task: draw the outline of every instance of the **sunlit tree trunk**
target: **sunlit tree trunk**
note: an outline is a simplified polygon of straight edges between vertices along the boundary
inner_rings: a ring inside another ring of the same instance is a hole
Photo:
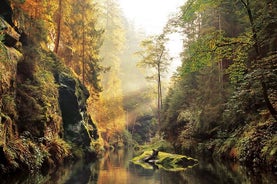
[[[162,85],[161,76],[163,72],[165,72],[170,60],[168,53],[165,47],[165,44],[167,40],[164,34],[163,34],[158,37],[154,38],[150,38],[149,40],[145,40],[141,43],[144,50],[138,52],[136,53],[143,57],[142,58],[142,59],[137,66],[147,68],[149,67],[155,70],[155,75],[153,76],[148,76],[147,78],[151,80],[155,80],[157,87],[157,113],[156,115],[158,123],[159,131],[161,127],[161,122],[162,102],[163,104],[162,97]]]
[[[222,59],[220,59],[218,64],[219,74],[219,81],[221,89],[223,89],[223,63]],[[219,11],[218,14],[218,25],[220,33],[222,32],[221,20],[221,16]],[[222,54],[220,53],[219,53],[220,55]]]
[[[56,35],[55,44],[54,51],[57,55],[58,52],[59,44],[60,41],[61,27],[62,11],[62,0],[59,0],[58,10],[57,17],[57,26]]]
[[[82,19],[82,82],[84,86],[85,83],[85,24],[84,9],[85,9],[83,5],[82,10],[83,8]]]
[[[158,62],[158,83],[157,81],[158,94],[157,99],[158,97],[157,107],[158,105],[157,109],[157,113],[158,119],[159,130],[160,130],[161,122],[161,112],[162,100],[161,102],[162,96],[161,92],[160,88],[161,90],[161,86],[160,71],[160,65]]]
[[[158,59],[157,66],[158,74],[157,78],[158,76],[158,83],[157,81],[158,85],[158,121],[159,129],[160,131],[161,123],[161,119],[162,103],[162,94],[161,79],[161,61],[163,54],[164,50],[162,50],[160,55]]]

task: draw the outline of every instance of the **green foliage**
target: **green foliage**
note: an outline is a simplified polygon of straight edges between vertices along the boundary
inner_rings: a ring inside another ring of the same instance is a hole
[[[147,115],[142,115],[144,116],[139,116],[134,124],[128,127],[128,131],[131,132],[132,136],[131,134],[132,137],[137,143],[142,144],[146,142],[149,142],[152,137],[154,136],[157,131],[157,124],[156,120],[153,116]]]
[[[165,102],[163,117],[163,129],[166,133],[167,139],[179,140],[181,145],[183,144],[182,137],[184,137],[181,132],[192,132],[193,136],[203,139],[214,134],[214,129],[219,126],[222,119],[221,114],[224,101],[222,97],[222,93],[220,90],[220,83],[218,79],[218,73],[216,67],[204,67],[201,71],[193,73],[188,73],[182,76],[182,78],[178,81],[176,81],[174,88],[170,91]],[[180,135],[180,139],[176,138]],[[194,128],[188,128],[192,126]],[[190,131],[186,131],[187,128]]]
[[[204,152],[209,151],[215,155],[234,159],[238,159],[251,165],[268,164],[272,166],[275,162],[270,155],[276,155],[276,150],[272,148],[274,137],[271,125],[276,119],[276,50],[277,46],[275,41],[277,37],[275,29],[276,25],[275,15],[276,3],[270,0],[270,3],[251,1],[243,6],[242,1],[204,1],[189,1],[182,7],[181,16],[178,23],[186,35],[182,57],[182,66],[179,68],[172,87],[166,97],[163,114],[163,125],[162,130],[165,134],[166,139],[170,141],[176,150],[187,153]],[[260,122],[266,123],[260,127]]]
[[[186,65],[182,67],[186,68],[185,69],[184,72],[193,72],[198,71],[207,66],[211,66],[216,62],[217,62],[214,57],[214,54],[216,50],[216,41],[217,43],[221,36],[220,32],[213,31],[212,33],[201,36],[195,41],[193,41],[189,43],[185,52],[183,65]]]
[[[237,62],[233,64],[228,68],[229,74],[230,72],[229,79],[230,77],[230,82],[233,84],[239,84],[239,82],[243,81],[244,75],[247,68],[246,67],[245,63],[241,62]]]
[[[188,0],[184,6],[182,8],[182,18],[184,22],[191,22],[197,18],[198,14],[204,13],[207,8],[212,8],[216,6],[220,1],[216,0]]]
[[[134,141],[131,134],[128,130],[124,130],[123,133],[123,144],[128,147],[130,146],[134,146],[133,147],[137,144],[135,140]]]
[[[214,155],[221,155],[233,157],[233,159],[239,159],[237,158],[236,158],[238,153],[231,153],[231,150],[234,149],[235,146],[237,142],[237,138],[231,137],[230,139],[229,137],[226,141],[222,142],[221,141],[221,145],[217,145],[217,149],[215,154],[214,152]],[[231,154],[236,154],[234,155],[229,155]]]
[[[61,120],[57,112],[59,112],[58,97],[58,91],[57,86],[55,82],[53,71],[58,69],[55,63],[57,62],[55,57],[46,51],[37,48],[37,49],[26,51],[25,56],[25,60],[21,64],[19,68],[23,70],[18,70],[18,74],[26,81],[22,81],[17,88],[18,96],[17,107],[18,105],[19,117],[20,121],[24,121],[25,123],[19,125],[19,130],[23,131],[27,130],[32,132],[32,134],[42,136],[46,130],[46,124],[56,124],[56,126],[54,134],[57,134],[60,129],[61,124]],[[24,68],[30,65],[26,63],[30,63],[33,69],[26,72]],[[28,59],[36,57],[37,63],[33,63]]]
[[[272,164],[273,166],[273,163],[276,163],[277,147],[277,136],[275,136],[277,135],[273,136],[271,140],[267,141],[262,150],[261,151],[261,156],[266,159],[267,162]]]
[[[156,135],[150,140],[152,141],[148,143],[139,147],[139,152],[148,151],[152,151],[152,149],[158,150],[161,151],[173,152],[173,148],[171,144],[166,140],[161,137],[162,136]]]
[[[168,51],[165,47],[165,46],[167,39],[163,34],[155,37],[151,37],[147,39],[142,41],[141,44],[142,50],[137,52],[136,55],[140,56],[141,57],[141,61],[136,64],[140,67],[146,69],[146,73],[148,73],[147,69],[154,70],[151,72],[150,70],[150,74],[154,73],[154,80],[158,80],[157,77],[156,73],[160,72],[160,76],[161,74],[167,71],[167,68],[169,64],[170,60],[168,53]],[[152,78],[152,74],[150,77],[149,75],[148,78]]]
[[[185,48],[182,55],[183,64],[178,71],[177,79],[174,84],[174,87],[170,91],[165,102],[163,129],[166,133],[166,137],[176,145],[185,145],[188,137],[193,136],[201,139],[205,139],[210,136],[214,136],[214,133],[222,121],[222,109],[225,102],[224,96],[229,93],[222,91],[225,84],[223,77],[224,72],[222,67],[219,67],[227,57],[222,51],[221,46],[223,42],[225,34],[223,29],[219,28],[219,22],[215,23],[212,18],[220,13],[216,11],[220,5],[220,1],[188,1],[182,8],[182,15],[181,19],[183,28],[188,37],[185,42]],[[187,132],[192,132],[191,134]]]
[[[37,46],[43,43],[46,43],[47,41],[48,31],[46,26],[47,26],[45,21],[41,19],[35,18],[23,12],[22,11],[22,16],[25,17],[21,19],[25,19],[24,23],[28,24],[30,24],[26,26],[29,27],[28,31],[28,35],[29,37],[28,42],[29,42],[34,45],[38,45]]]
[[[276,60],[276,55],[273,53],[266,57],[261,60],[262,61],[257,62],[256,67],[257,67],[247,74],[243,75],[239,83],[236,84],[237,87],[232,96],[226,105],[226,109],[224,113],[224,120],[230,122],[229,126],[233,126],[233,128],[240,124],[244,122],[249,121],[260,118],[262,118],[258,116],[263,114],[261,113],[266,109],[266,105],[264,101],[263,90],[261,84],[261,80],[267,83],[268,93],[272,102],[275,103],[276,96],[275,91],[277,85],[275,81],[277,80],[276,72],[276,64],[272,63]]]

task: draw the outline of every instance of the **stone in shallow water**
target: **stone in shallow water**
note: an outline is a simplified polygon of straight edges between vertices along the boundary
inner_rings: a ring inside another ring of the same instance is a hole
[[[157,158],[152,162],[145,162],[144,160],[152,155],[152,151],[145,151],[145,152],[138,156],[133,158],[132,161],[133,163],[141,166],[146,169],[158,169],[156,168],[163,169],[169,171],[180,171],[185,170],[194,166],[198,164],[198,160],[187,156],[182,155],[174,154],[163,152],[159,152]]]

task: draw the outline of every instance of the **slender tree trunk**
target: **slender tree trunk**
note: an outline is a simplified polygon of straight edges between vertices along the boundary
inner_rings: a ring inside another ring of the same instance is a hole
[[[82,82],[84,86],[85,84],[85,22],[84,11],[84,7],[83,5],[82,20]]]
[[[159,132],[161,128],[161,118],[162,102],[162,92],[161,88],[162,90],[161,85],[161,61],[164,51],[164,49],[162,49],[161,53],[157,61],[157,66],[158,74],[157,78],[158,76],[158,82],[157,80],[158,86],[157,85],[158,89],[158,105],[157,103],[158,107],[158,118]]]
[[[56,30],[57,32],[55,42],[54,52],[57,54],[58,54],[58,50],[60,41],[61,27],[62,11],[62,0],[59,0],[58,10],[57,19],[57,30]]]
[[[263,91],[263,94],[265,102],[269,111],[275,120],[277,121],[277,113],[270,101],[267,93],[267,88],[266,84],[262,78],[261,83],[261,84],[263,88],[262,87]]]
[[[219,74],[218,78],[219,76],[219,82],[221,90],[222,93],[223,87],[223,62],[221,58],[218,63]],[[221,34],[222,30],[221,21],[221,15],[219,11],[218,14],[218,28]],[[219,54],[221,55],[221,51]]]
[[[162,92],[162,88],[161,79],[161,75],[159,81],[160,79],[159,91],[160,89],[160,108],[162,111],[163,101],[162,95],[163,97]]]
[[[160,63],[158,63],[158,83],[157,81],[158,87],[157,85],[158,89],[158,99],[157,104],[158,102],[157,106],[158,104],[158,120],[159,130],[160,132],[161,124],[161,102],[162,104],[161,99],[161,92],[160,88],[161,90],[161,86],[160,71]]]
[[[257,55],[258,57],[260,54],[260,47],[257,35],[257,31],[254,24],[254,20],[252,12],[250,7],[249,0],[241,0],[242,4],[243,4],[247,11],[248,16],[250,23],[252,31],[254,43],[254,48]]]

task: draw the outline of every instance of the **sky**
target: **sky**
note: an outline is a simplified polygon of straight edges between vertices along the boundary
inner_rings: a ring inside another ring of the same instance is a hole
[[[148,34],[152,35],[153,34],[160,34],[170,15],[175,13],[179,11],[178,7],[180,7],[183,3],[184,5],[184,0],[118,0],[119,3],[121,8],[122,8],[123,12],[127,19],[134,23],[138,29],[141,28]]]
[[[148,35],[157,35],[162,33],[163,28],[166,24],[170,16],[178,12],[180,6],[184,4],[185,0],[118,0],[120,6],[122,10],[125,17],[134,24],[137,29],[142,30]],[[181,63],[180,61],[179,54],[182,49],[182,39],[178,34],[170,35],[170,40],[168,46],[171,57],[175,58],[169,69],[169,76],[173,75],[172,74]]]

